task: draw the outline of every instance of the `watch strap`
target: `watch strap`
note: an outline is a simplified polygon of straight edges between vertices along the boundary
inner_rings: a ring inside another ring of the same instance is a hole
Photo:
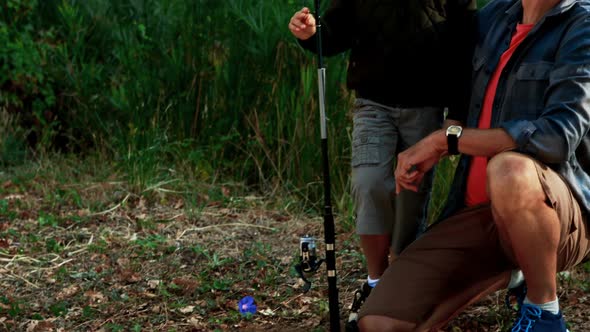
[[[459,154],[458,147],[458,139],[457,135],[449,134],[448,136],[447,134],[448,153],[451,155],[457,155]]]

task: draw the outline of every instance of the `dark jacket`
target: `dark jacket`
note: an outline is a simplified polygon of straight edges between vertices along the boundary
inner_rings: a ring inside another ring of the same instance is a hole
[[[461,94],[468,85],[453,86],[453,83],[466,74],[464,82],[468,82],[470,70],[469,62],[473,39],[468,32],[475,8],[475,0],[333,0],[330,7],[322,17],[322,49],[323,55],[329,56],[350,50],[347,85],[351,89],[356,90],[357,96],[392,106],[418,107],[423,106],[448,106],[461,102],[465,95]],[[316,52],[316,36],[300,43],[304,48]],[[461,106],[466,109],[466,101]],[[459,107],[453,107],[453,111]]]
[[[504,128],[517,144],[515,151],[529,155],[552,168],[564,178],[584,213],[590,212],[590,140],[588,135],[590,128],[590,13],[587,1],[564,0],[544,16],[530,32],[511,58],[501,75],[493,107],[491,128]],[[467,126],[477,127],[486,87],[502,53],[507,49],[517,23],[523,15],[520,0],[495,0],[482,9],[478,15],[479,42],[475,50],[473,60],[473,87]],[[470,156],[461,156],[445,214],[446,216],[463,206],[467,170],[471,160]]]

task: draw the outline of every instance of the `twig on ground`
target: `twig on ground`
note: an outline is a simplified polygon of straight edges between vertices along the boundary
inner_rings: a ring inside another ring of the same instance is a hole
[[[70,252],[69,252],[66,254],[69,258],[70,257],[79,253],[86,251],[87,249],[88,248],[85,247],[81,248],[77,250]]]
[[[172,183],[180,181],[179,179],[171,179],[173,180],[162,181],[151,186],[142,191],[145,192],[147,192],[153,190],[157,190],[166,191],[166,189],[160,188],[161,186]]]
[[[39,263],[40,261],[30,257],[21,255],[17,255],[11,256],[6,254],[0,253],[2,255],[4,255],[8,257],[12,257],[9,259],[0,257],[0,262],[7,262],[7,263],[4,267],[4,268],[8,268],[12,263],[24,261],[28,263]]]
[[[131,194],[127,194],[123,200],[121,202],[109,209],[104,211],[91,214],[89,215],[91,216],[104,215],[114,211],[127,201]]]
[[[279,305],[276,309],[272,310],[275,311],[279,310],[281,306],[284,306],[289,303],[296,299],[305,295],[306,294],[302,293],[296,296],[286,300],[280,303],[280,307]]]
[[[40,286],[20,276],[10,273],[8,273],[8,276],[12,277],[16,279],[19,279],[32,286],[36,288],[40,288]]]
[[[38,270],[50,270],[58,268],[74,260],[72,259],[67,259],[60,263],[49,267],[41,268]]]
[[[206,226],[202,227],[192,228],[184,230],[176,239],[177,240],[181,239],[186,233],[191,232],[195,232],[202,231],[210,229],[219,228],[229,226],[233,226],[250,227],[266,229],[271,230],[276,230],[274,228],[265,226],[248,224],[244,223],[226,223],[228,224],[214,225]]]

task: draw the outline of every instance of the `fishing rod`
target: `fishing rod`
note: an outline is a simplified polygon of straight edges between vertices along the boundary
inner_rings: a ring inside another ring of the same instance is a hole
[[[332,211],[331,196],[330,173],[328,154],[327,129],[326,124],[325,99],[325,68],[323,63],[322,44],[322,27],[320,9],[320,0],[315,0],[316,39],[317,43],[318,71],[319,104],[320,116],[321,142],[323,171],[324,201],[324,213],[323,211],[324,227],[325,249],[326,259],[329,303],[330,325],[330,330],[336,332],[340,331],[339,307],[338,296],[336,268],[335,245],[335,230],[334,219]]]

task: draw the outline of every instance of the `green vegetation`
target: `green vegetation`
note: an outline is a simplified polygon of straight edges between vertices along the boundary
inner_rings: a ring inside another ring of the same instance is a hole
[[[99,155],[100,160],[115,164],[118,171],[138,192],[162,182],[181,178],[210,183],[235,180],[261,191],[294,195],[305,200],[305,208],[314,208],[321,194],[319,134],[314,56],[303,52],[288,32],[287,23],[293,12],[302,5],[300,1],[276,2],[244,0],[142,1],[9,0],[0,6],[0,97],[3,121],[0,125],[0,165],[22,164],[28,154],[36,158],[47,152],[60,151]],[[347,113],[352,98],[343,86],[346,62],[343,55],[328,61],[328,106],[332,171],[335,193],[345,194],[347,184],[350,122]]]
[[[0,290],[0,330],[207,331],[289,329],[325,331],[329,323],[324,272],[309,277],[314,286],[305,294],[294,270],[299,235],[310,233],[321,239],[322,181],[315,55],[304,52],[286,30],[289,17],[308,0],[7,0],[0,2]],[[345,89],[346,53],[327,60],[327,110],[332,189],[336,219],[341,317],[345,317],[359,280],[366,275],[356,241],[350,198],[348,193],[352,95]],[[507,330],[510,319],[499,296],[489,298],[454,322],[451,331]],[[569,318],[587,311],[589,263],[561,281],[560,297],[569,301]],[[453,171],[454,161],[448,159],[439,164],[431,207],[431,221],[440,212]],[[245,295],[253,295],[260,311],[253,316],[240,316],[236,303]],[[588,330],[587,319],[571,321],[578,330]]]
[[[322,183],[316,63],[315,56],[301,49],[286,28],[290,16],[306,2],[292,0],[280,2],[259,0],[201,0],[189,1],[9,0],[0,7],[0,93],[0,165],[12,166],[56,152],[95,156],[101,163],[113,165],[118,179],[130,183],[135,194],[165,185],[179,189],[178,184],[195,182],[211,184],[216,189],[220,183],[232,182],[244,188],[295,200],[291,206],[304,211],[321,212]],[[351,210],[348,194],[351,121],[349,114],[352,96],[345,88],[346,53],[327,59],[327,103],[329,146],[333,199],[336,211],[346,214]],[[76,192],[63,192],[63,199],[76,199]],[[435,195],[434,207],[440,206],[440,195]]]

